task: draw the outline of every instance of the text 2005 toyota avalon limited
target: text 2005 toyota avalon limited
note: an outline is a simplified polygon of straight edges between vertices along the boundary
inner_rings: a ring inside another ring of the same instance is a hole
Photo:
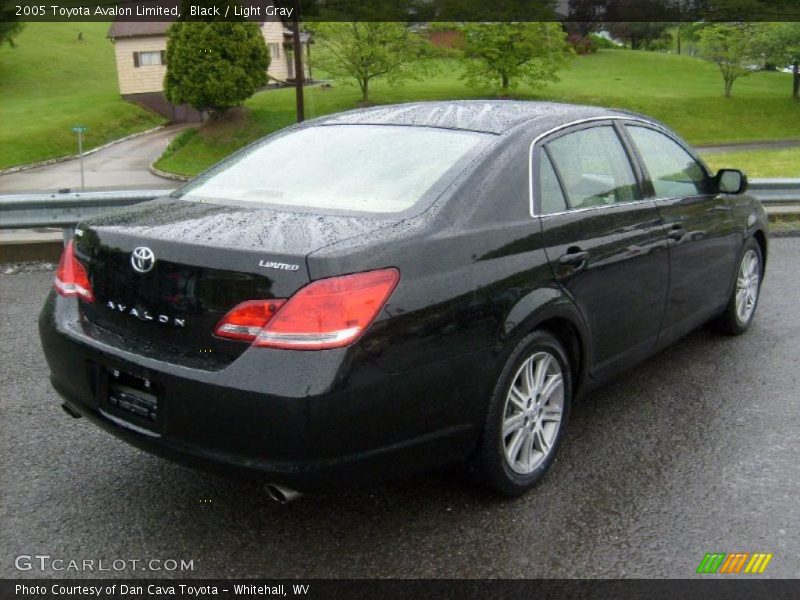
[[[744,175],[731,169],[712,175],[686,144],[661,124],[634,114],[598,108],[539,103],[478,101],[398,105],[342,113],[291,127],[245,148],[170,196],[80,224],[65,250],[39,323],[53,384],[71,413],[81,414],[135,446],[182,462],[261,476],[276,496],[463,462],[477,480],[504,494],[517,495],[531,487],[554,461],[573,399],[711,319],[726,333],[744,333],[754,316],[767,256],[767,224],[762,206],[747,194]]]

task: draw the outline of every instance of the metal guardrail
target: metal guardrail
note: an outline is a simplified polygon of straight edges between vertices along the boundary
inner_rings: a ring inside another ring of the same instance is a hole
[[[5,195],[0,195],[0,229],[22,229],[40,227],[71,227],[83,220],[112,212],[116,209],[124,208],[142,202],[167,195],[173,191],[172,189],[156,190],[106,191],[73,192],[61,193],[42,193],[36,192]]]
[[[754,196],[767,205],[774,204],[789,204],[800,203],[800,179],[792,178],[782,178],[778,179],[751,179],[748,193]]]
[[[0,195],[0,229],[22,229],[40,227],[72,227],[79,221],[169,194],[174,190],[99,191],[58,193],[23,193],[11,195]],[[800,204],[800,179],[752,179],[749,192],[767,205],[780,204]]]

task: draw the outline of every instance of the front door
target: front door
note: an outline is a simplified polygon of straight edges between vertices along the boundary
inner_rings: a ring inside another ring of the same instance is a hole
[[[626,129],[641,158],[644,170],[660,214],[663,219],[669,246],[670,266],[670,283],[662,336],[665,343],[689,331],[706,320],[715,312],[722,309],[730,296],[735,266],[742,237],[734,221],[732,207],[725,198],[717,194],[713,182],[702,165],[678,142],[660,131],[642,124],[628,124]]]

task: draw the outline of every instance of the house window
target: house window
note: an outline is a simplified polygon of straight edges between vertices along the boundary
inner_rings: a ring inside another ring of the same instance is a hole
[[[135,67],[153,66],[162,65],[166,63],[165,58],[165,51],[147,51],[145,52],[134,52],[133,55]]]
[[[269,46],[270,57],[274,59],[279,58],[280,58],[280,44],[274,43],[270,43]]]

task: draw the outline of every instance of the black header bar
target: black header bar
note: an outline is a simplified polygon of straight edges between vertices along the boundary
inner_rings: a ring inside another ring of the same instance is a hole
[[[800,21],[800,1],[796,0],[93,0],[0,0],[0,20],[41,21],[171,21],[176,19],[209,21],[282,19],[286,22],[298,14],[301,21],[389,21],[415,23],[434,22],[498,22],[521,21],[622,22],[769,21]]]
[[[704,579],[700,576],[692,580],[412,580],[262,580],[254,579],[232,580],[157,580],[71,579],[54,580],[32,579],[0,580],[0,599],[76,600],[118,598],[130,600],[147,600],[168,598],[172,600],[237,600],[283,598],[294,600],[336,600],[340,599],[415,600],[422,598],[470,600],[533,598],[544,600],[567,598],[586,600],[602,599],[629,600],[687,600],[744,599],[795,600],[800,593],[800,580],[744,579],[740,577]]]

